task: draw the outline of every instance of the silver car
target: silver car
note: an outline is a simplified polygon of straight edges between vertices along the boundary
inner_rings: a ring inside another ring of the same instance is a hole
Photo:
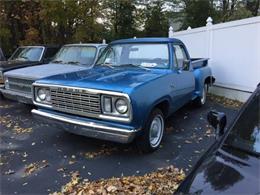
[[[32,104],[32,83],[36,80],[55,75],[84,70],[92,68],[103,50],[104,50],[107,44],[70,44],[62,47],[51,62],[48,64],[23,68],[14,70],[8,71],[4,73],[4,88],[0,90],[2,94],[5,98],[15,100],[23,103]]]

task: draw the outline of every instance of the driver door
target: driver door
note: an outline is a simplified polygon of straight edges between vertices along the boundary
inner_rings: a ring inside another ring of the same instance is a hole
[[[195,87],[195,81],[194,76],[192,70],[190,66],[190,62],[189,57],[183,45],[179,44],[173,44],[173,52],[174,56],[173,56],[175,68],[176,70],[173,75],[171,79],[172,79],[171,88],[172,86],[172,94],[173,102],[177,109],[181,107],[192,99],[192,95],[194,91]]]

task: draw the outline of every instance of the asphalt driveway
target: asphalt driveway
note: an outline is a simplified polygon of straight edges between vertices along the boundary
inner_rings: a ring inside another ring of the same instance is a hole
[[[183,169],[187,175],[198,159],[208,148],[214,141],[213,130],[209,126],[206,120],[207,112],[212,109],[225,112],[228,118],[228,122],[232,121],[237,109],[233,107],[225,106],[221,103],[210,100],[203,108],[195,108],[191,105],[187,105],[168,119],[166,135],[160,149],[152,154],[143,154],[138,152],[134,144],[125,145],[92,139],[67,133],[63,130],[54,128],[40,123],[33,118],[30,112],[32,107],[6,100],[0,100],[0,148],[1,152],[0,161],[0,186],[0,194],[45,194],[60,190],[63,185],[70,181],[72,172],[78,171],[81,177],[91,181],[103,178],[120,177],[134,175],[143,175],[154,171],[162,167],[166,167],[170,165]]]

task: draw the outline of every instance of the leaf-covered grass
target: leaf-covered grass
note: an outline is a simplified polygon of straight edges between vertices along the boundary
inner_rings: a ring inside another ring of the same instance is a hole
[[[181,182],[185,178],[185,174],[183,170],[170,166],[165,168],[161,168],[154,172],[148,173],[142,176],[131,176],[116,178],[103,179],[96,181],[81,180],[78,172],[73,173],[72,176],[71,181],[62,187],[60,192],[54,192],[53,195],[70,194],[78,195],[87,194],[103,194],[163,194],[172,194],[178,187]]]
[[[208,99],[214,102],[222,105],[226,107],[235,108],[237,109],[240,108],[243,104],[244,103],[237,100],[233,100],[225,97],[212,94],[209,94],[208,97]]]

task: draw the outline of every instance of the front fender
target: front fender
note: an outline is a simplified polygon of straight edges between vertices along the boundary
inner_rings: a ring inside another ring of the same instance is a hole
[[[164,101],[167,101],[169,105],[169,109],[170,109],[172,104],[170,96],[172,90],[169,84],[170,83],[171,83],[168,76],[164,76],[160,78],[145,84],[135,89],[130,95],[131,100],[132,104],[133,117],[132,124],[133,125],[137,128],[143,128],[151,112],[155,107],[155,106]]]

